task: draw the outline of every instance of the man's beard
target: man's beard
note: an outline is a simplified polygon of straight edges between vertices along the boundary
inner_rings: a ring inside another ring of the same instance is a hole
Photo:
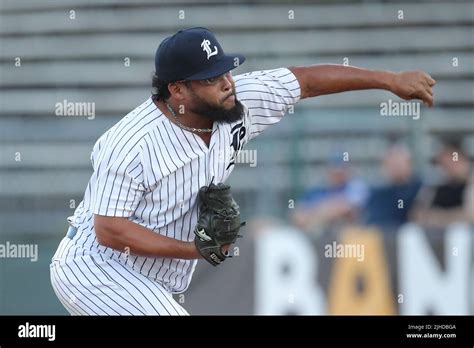
[[[194,102],[194,106],[190,110],[194,113],[199,115],[203,117],[219,123],[232,123],[241,120],[243,116],[244,112],[244,107],[242,103],[238,101],[234,90],[235,105],[231,108],[227,109],[223,106],[218,106],[212,105],[194,93],[193,92]]]

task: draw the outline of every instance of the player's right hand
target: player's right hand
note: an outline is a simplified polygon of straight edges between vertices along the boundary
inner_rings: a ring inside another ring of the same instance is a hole
[[[418,70],[416,71],[404,71],[396,73],[392,82],[391,91],[402,99],[406,100],[419,99],[423,101],[425,105],[432,106],[433,104],[433,87],[437,82],[428,74],[422,71]]]

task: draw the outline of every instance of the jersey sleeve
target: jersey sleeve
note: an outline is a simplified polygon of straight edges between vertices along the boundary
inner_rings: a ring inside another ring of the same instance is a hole
[[[99,162],[96,161],[93,175],[96,176],[92,199],[93,209],[93,213],[98,215],[120,217],[129,217],[133,215],[145,191],[142,156],[140,151],[137,149],[116,157],[112,157],[113,153],[106,153],[101,157]],[[114,151],[106,150],[110,152]]]
[[[279,69],[250,72],[245,74],[234,76],[235,84],[238,99],[246,106],[247,111],[244,120],[245,125],[249,131],[248,136],[246,140],[248,141],[260,134],[268,127],[279,122],[287,111],[288,112],[300,98],[300,85],[294,74],[288,68],[279,68]]]

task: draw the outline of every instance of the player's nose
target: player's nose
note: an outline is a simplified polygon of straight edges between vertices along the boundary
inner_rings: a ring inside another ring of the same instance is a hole
[[[230,72],[223,76],[223,90],[225,91],[229,91],[232,87],[232,85],[233,81],[232,76]]]

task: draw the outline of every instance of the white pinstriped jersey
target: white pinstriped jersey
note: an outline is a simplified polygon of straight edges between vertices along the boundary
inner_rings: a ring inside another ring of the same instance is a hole
[[[94,171],[87,186],[83,200],[69,219],[78,230],[69,248],[61,252],[60,258],[64,260],[88,254],[99,254],[127,265],[148,278],[160,283],[170,292],[179,293],[186,290],[191,280],[197,260],[146,257],[131,255],[99,245],[95,235],[93,223],[93,214],[124,217],[157,233],[184,241],[192,241],[194,237],[193,229],[198,217],[196,200],[199,188],[210,183],[214,176],[214,183],[225,182],[234,167],[234,159],[244,144],[259,134],[270,125],[278,123],[290,106],[300,99],[300,88],[295,76],[286,68],[252,72],[234,77],[237,97],[245,106],[245,115],[242,120],[229,124],[214,123],[209,148],[200,137],[175,125],[157,108],[150,98],[127,115],[99,138],[92,151],[91,160]]]

